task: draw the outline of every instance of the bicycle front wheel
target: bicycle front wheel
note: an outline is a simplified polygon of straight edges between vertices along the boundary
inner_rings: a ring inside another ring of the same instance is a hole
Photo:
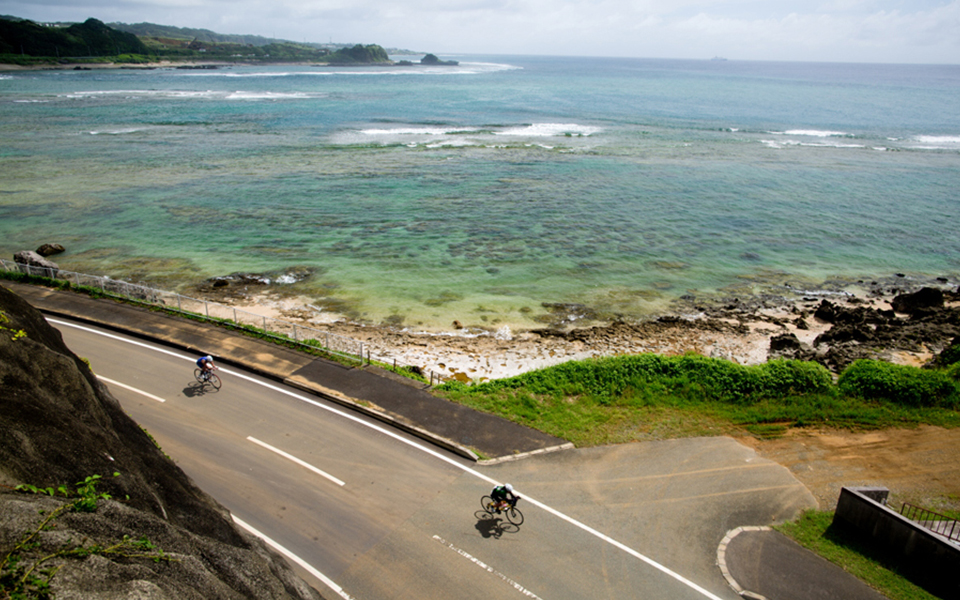
[[[210,373],[208,381],[215,389],[220,390],[222,383],[219,377],[216,374]]]
[[[490,514],[493,514],[495,504],[491,496],[486,495],[481,498],[481,505],[484,511]]]
[[[515,507],[511,507],[505,510],[505,514],[508,521],[512,524],[519,527],[523,522],[524,518],[522,513]]]

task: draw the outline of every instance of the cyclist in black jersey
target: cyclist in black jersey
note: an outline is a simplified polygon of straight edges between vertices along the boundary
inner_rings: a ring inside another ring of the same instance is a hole
[[[514,492],[513,487],[510,483],[494,487],[490,495],[492,499],[496,504],[496,512],[499,513],[504,509],[515,506],[520,497]]]

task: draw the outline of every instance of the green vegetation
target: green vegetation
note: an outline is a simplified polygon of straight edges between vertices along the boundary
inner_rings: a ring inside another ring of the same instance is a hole
[[[147,55],[147,48],[135,35],[115,30],[95,19],[89,19],[82,24],[75,24],[65,28],[47,27],[28,21],[15,21],[0,19],[0,59],[6,60],[2,55],[14,56],[51,57],[58,59],[72,57],[97,57],[127,55]]]
[[[822,426],[862,429],[930,424],[948,427],[960,426],[960,392],[955,381],[940,372],[871,361],[856,362],[839,378],[843,385],[834,385],[830,372],[817,363],[782,360],[746,367],[728,361],[691,354],[671,357],[646,354],[570,362],[510,378],[471,386],[449,382],[435,389],[450,400],[501,416],[585,446],[682,436],[751,434],[762,438],[782,435],[789,427]]]
[[[221,34],[205,29],[175,27],[144,22],[135,24],[115,23],[107,24],[112,28],[136,35],[141,38],[162,38],[193,41],[214,44],[218,43],[233,44],[248,46],[262,46],[283,41],[254,35]]]
[[[10,339],[12,341],[16,341],[21,338],[26,337],[27,333],[23,330],[16,330],[7,327],[3,325],[0,325],[0,331],[8,332],[8,334],[12,334]],[[4,311],[0,311],[0,324],[9,322],[9,318]]]
[[[47,514],[37,526],[27,531],[0,560],[0,598],[16,600],[23,599],[44,599],[52,597],[50,582],[62,566],[62,559],[72,558],[82,559],[92,555],[113,556],[128,558],[147,558],[157,562],[173,560],[145,537],[135,540],[125,535],[119,542],[106,546],[84,542],[79,543],[68,540],[55,550],[44,549],[40,539],[41,533],[54,528],[56,519],[67,512],[95,512],[99,500],[111,499],[110,494],[96,491],[101,475],[92,475],[75,484],[75,489],[71,490],[66,486],[39,488],[30,484],[17,485],[16,489],[21,492],[57,497],[74,498]],[[44,566],[55,561],[61,562],[60,566]]]
[[[838,382],[839,391],[843,394],[871,400],[894,399],[899,403],[910,406],[932,406],[957,407],[960,402],[960,398],[955,381],[942,371],[925,370],[873,360],[858,360],[849,366],[842,374]]]
[[[31,21],[0,17],[0,63],[28,66],[110,63],[140,64],[161,60],[179,61],[198,60],[235,63],[256,62],[307,62],[349,65],[366,64],[392,64],[385,50],[377,45],[357,45],[332,51],[317,45],[296,43],[253,36],[221,35],[206,30],[184,29],[143,23],[136,25],[115,24],[111,27],[95,19],[67,26],[38,24]]]
[[[351,48],[347,48],[339,50],[329,55],[326,60],[331,64],[341,65],[383,63],[389,63],[391,62],[385,50],[380,45],[364,45],[357,44]]]
[[[776,526],[777,530],[791,538],[801,545],[839,566],[874,588],[891,600],[936,600],[937,597],[912,583],[898,572],[897,567],[870,545],[861,543],[855,535],[832,524],[834,512],[806,511],[795,521]]]

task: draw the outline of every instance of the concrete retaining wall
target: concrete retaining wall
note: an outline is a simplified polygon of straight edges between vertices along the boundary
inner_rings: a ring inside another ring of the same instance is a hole
[[[834,518],[834,523],[857,531],[878,550],[891,557],[894,562],[903,567],[912,581],[945,599],[960,600],[960,547],[888,508],[885,503],[889,491],[885,488],[842,488]]]

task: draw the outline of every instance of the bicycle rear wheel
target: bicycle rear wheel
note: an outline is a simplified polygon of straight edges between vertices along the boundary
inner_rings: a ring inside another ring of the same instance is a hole
[[[495,504],[491,496],[486,495],[481,498],[481,505],[484,511],[490,514],[494,514],[494,506]]]
[[[196,380],[200,383],[204,385],[205,381],[203,377],[203,370],[199,368],[195,369],[194,373]]]
[[[511,507],[505,510],[505,514],[508,521],[512,524],[519,527],[523,522],[524,518],[522,513],[515,507]]]
[[[222,383],[219,377],[215,374],[211,373],[209,376],[208,381],[215,389],[220,390]]]

